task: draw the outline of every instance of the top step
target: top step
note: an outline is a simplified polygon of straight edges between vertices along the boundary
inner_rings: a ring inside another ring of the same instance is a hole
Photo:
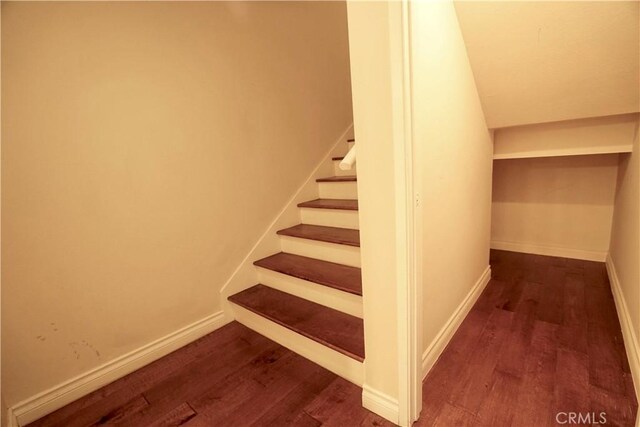
[[[322,178],[316,179],[316,182],[350,182],[357,181],[357,176],[353,175],[346,175],[344,176],[337,176]]]

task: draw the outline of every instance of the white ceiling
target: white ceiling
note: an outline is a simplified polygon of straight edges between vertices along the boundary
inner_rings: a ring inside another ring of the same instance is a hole
[[[456,2],[456,9],[488,125],[491,128],[636,112],[640,111],[640,3],[636,1],[566,2],[528,2],[520,1],[498,2],[472,1],[468,2]]]

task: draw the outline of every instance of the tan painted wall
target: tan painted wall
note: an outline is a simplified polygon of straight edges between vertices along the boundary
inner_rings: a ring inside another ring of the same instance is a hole
[[[493,128],[636,112],[640,111],[640,88],[638,78],[640,74],[640,57],[638,53],[640,38],[640,3],[636,1],[460,1],[455,4],[489,127]]]
[[[10,405],[220,310],[219,290],[251,247],[352,119],[345,3],[85,3],[2,3],[2,8],[2,294],[2,363],[3,396]]]
[[[389,18],[391,6],[385,2],[348,2],[349,37],[353,91],[354,132],[357,141],[359,214],[363,292],[363,311],[365,322],[365,388],[370,388],[387,395],[392,399],[398,399],[398,354],[397,339],[396,279],[395,180],[392,116],[391,57]]]
[[[423,335],[423,348],[428,348],[489,265],[489,249],[491,190],[492,145],[452,2],[413,3],[412,10],[412,29],[414,102],[413,113],[418,179],[421,190],[421,221],[423,241],[422,267],[424,284]]]
[[[630,315],[636,338],[640,337],[640,136],[637,127],[634,142],[634,150],[632,154],[620,154],[620,164],[617,177],[617,186],[610,247],[610,256],[615,267],[625,300]],[[635,342],[636,349],[640,347],[640,343]]]
[[[493,184],[492,227],[491,237],[492,247],[552,255],[565,256],[603,261],[609,246],[618,163],[618,154],[596,155],[500,160],[494,161]],[[543,133],[535,134],[537,130],[532,126],[533,137],[554,139],[553,135]],[[619,140],[626,142],[630,141],[630,136]],[[574,139],[569,133],[567,139]],[[501,134],[497,130],[496,139]]]

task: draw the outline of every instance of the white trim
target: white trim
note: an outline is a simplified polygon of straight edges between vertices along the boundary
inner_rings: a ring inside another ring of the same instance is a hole
[[[422,355],[422,378],[424,379],[428,373],[435,364],[438,358],[455,333],[462,322],[473,306],[484,289],[491,279],[491,267],[487,266],[483,273],[443,327]]]
[[[397,417],[395,422],[401,426],[411,426],[419,417],[422,407],[422,385],[420,375],[421,332],[420,311],[422,307],[419,286],[421,282],[419,265],[421,260],[416,258],[420,252],[421,235],[417,236],[415,197],[413,143],[413,129],[410,18],[410,5],[408,0],[401,0],[398,5],[391,2],[389,6],[390,49],[391,53],[392,116],[394,147],[396,242],[397,331],[398,337],[398,386]],[[380,406],[382,394],[369,397]],[[365,398],[365,390],[363,390],[363,402]]]
[[[18,422],[12,408],[7,408],[6,416],[7,426],[5,427],[16,427],[18,426]]]
[[[617,312],[623,335],[623,339],[632,376],[637,399],[640,401],[640,343],[635,333],[631,316],[626,303],[614,262],[609,253],[606,258],[606,266],[616,307]],[[636,425],[640,424],[640,416],[636,417]]]
[[[24,400],[9,408],[9,426],[21,426],[34,421],[114,381],[219,328],[232,321],[221,310],[208,316],[102,365]]]
[[[596,155],[622,153],[629,153],[633,151],[633,146],[629,144],[623,145],[598,147],[580,148],[579,147],[566,149],[535,150],[518,152],[493,154],[493,160],[515,159],[532,158],[569,156],[588,155]]]
[[[399,413],[399,408],[398,401],[390,396],[384,393],[372,388],[368,385],[364,385],[362,395],[362,405],[366,408],[388,420],[398,423]]]
[[[606,260],[607,255],[607,251],[596,251],[568,248],[550,246],[534,244],[514,242],[500,241],[492,240],[490,245],[492,249],[502,250],[526,253],[575,259],[603,262]]]
[[[254,261],[281,251],[280,239],[276,232],[280,229],[295,225],[300,222],[300,213],[297,204],[318,197],[319,187],[315,180],[322,175],[327,176],[331,175],[333,170],[333,162],[331,158],[339,148],[340,144],[344,144],[345,139],[352,133],[353,123],[351,123],[339,137],[329,150],[325,154],[313,170],[268,226],[221,289],[220,293],[223,301],[223,308],[226,313],[234,313],[227,301],[227,297],[255,285],[258,278],[257,271],[253,265]]]

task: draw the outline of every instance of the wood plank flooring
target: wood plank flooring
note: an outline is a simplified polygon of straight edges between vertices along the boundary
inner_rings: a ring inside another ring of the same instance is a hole
[[[606,413],[607,425],[634,426],[637,404],[619,324],[604,264],[499,251],[491,251],[493,278],[444,351],[423,384],[423,411],[415,426],[554,426],[556,412]],[[361,389],[235,322],[35,422],[32,426],[83,426],[104,424],[130,426],[323,426],[392,426],[388,422],[361,407]]]
[[[557,412],[606,413],[607,425],[634,426],[637,404],[614,302],[604,264],[593,262],[500,251],[491,251],[492,279],[423,383],[423,410],[417,426],[556,426]]]
[[[393,426],[385,420],[361,407],[361,389],[302,357],[237,323],[234,322],[105,387],[90,394],[29,425],[66,427],[108,425],[135,426],[289,426]]]

